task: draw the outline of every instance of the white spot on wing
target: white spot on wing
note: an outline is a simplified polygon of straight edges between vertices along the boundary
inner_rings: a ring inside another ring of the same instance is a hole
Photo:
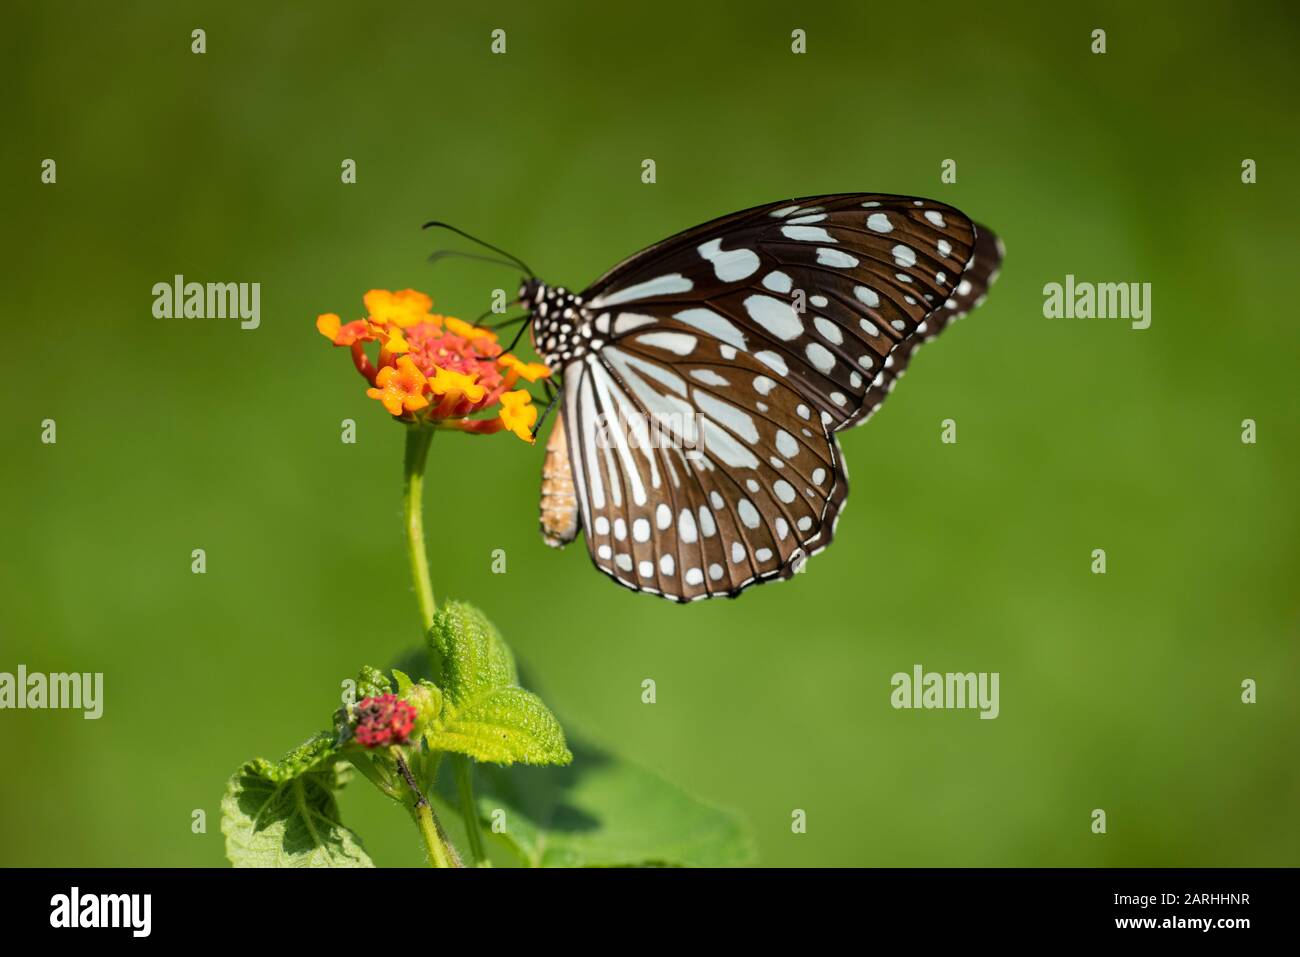
[[[642,344],[666,350],[680,356],[690,355],[694,350],[698,342],[697,337],[683,333],[670,331],[662,331],[643,334],[637,337],[636,341]]]
[[[834,368],[835,358],[832,353],[819,343],[813,342],[806,346],[805,352],[810,362],[822,373],[828,373]]]
[[[814,318],[814,325],[818,332],[826,339],[832,343],[837,345],[842,343],[843,339],[843,335],[839,327],[834,323],[823,317],[819,316]]]
[[[700,390],[696,389],[694,393],[694,399],[700,410],[750,443],[756,443],[758,439],[757,429],[751,417],[741,409]]]
[[[759,269],[760,261],[758,255],[750,249],[739,249],[723,251],[721,247],[721,239],[713,239],[699,246],[698,251],[701,256],[712,263],[717,278],[723,282],[734,282],[747,278]]]
[[[789,275],[779,270],[768,273],[762,280],[762,285],[770,290],[783,293],[789,293],[792,288],[792,281]]]
[[[915,251],[906,245],[898,244],[893,247],[891,251],[897,264],[906,267],[915,266],[917,259]]]
[[[730,385],[727,379],[710,369],[694,369],[689,372],[692,377],[703,384],[721,387],[726,387]]]
[[[770,351],[761,351],[754,354],[757,359],[782,376],[788,375],[788,367],[783,357],[777,353]]]
[[[851,268],[857,266],[860,261],[855,257],[842,251],[828,248],[818,248],[816,257],[819,264],[839,268]]]
[[[837,241],[823,227],[803,225],[786,225],[781,227],[781,233],[789,239],[802,241],[836,243]]]
[[[747,344],[743,333],[727,318],[708,308],[692,308],[674,314],[675,319],[721,341],[729,344],[743,351],[747,351]]]
[[[752,319],[770,333],[778,338],[788,341],[800,336],[804,330],[803,324],[789,303],[764,295],[755,294],[747,297],[744,301],[744,307]]]
[[[693,283],[679,272],[662,276],[628,287],[595,297],[591,300],[590,305],[594,310],[613,305],[640,299],[647,299],[689,291],[693,288]]]
[[[611,346],[604,351],[604,357],[612,363],[624,379],[632,383],[641,379],[630,371],[634,369],[652,378],[667,388],[684,397],[688,394],[686,384],[683,379],[659,363],[651,362],[618,348]],[[671,335],[683,335],[679,333],[667,333]],[[642,335],[638,341],[647,337]]]
[[[613,334],[621,335],[642,327],[654,324],[657,320],[652,316],[626,312],[618,315],[613,324]],[[608,332],[602,328],[601,333]]]
[[[759,461],[750,450],[740,443],[732,434],[709,418],[703,418],[699,425],[702,441],[709,455],[716,458],[729,467],[753,469],[758,467]]]

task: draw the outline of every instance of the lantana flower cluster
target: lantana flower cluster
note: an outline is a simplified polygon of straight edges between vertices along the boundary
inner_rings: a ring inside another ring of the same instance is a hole
[[[357,742],[367,748],[405,744],[414,728],[417,716],[417,708],[390,693],[363,699],[356,707],[354,736]]]
[[[503,350],[495,333],[455,318],[432,313],[432,297],[410,288],[402,291],[370,290],[363,297],[368,316],[344,324],[336,313],[318,315],[316,328],[336,346],[349,348],[355,367],[370,385],[365,394],[379,401],[390,414],[406,422],[486,435],[507,429],[526,441],[533,442],[532,430],[539,416],[528,390],[514,388],[522,380],[532,383],[550,376],[550,369],[543,364],[526,362]],[[368,343],[379,344],[375,359],[365,349]]]

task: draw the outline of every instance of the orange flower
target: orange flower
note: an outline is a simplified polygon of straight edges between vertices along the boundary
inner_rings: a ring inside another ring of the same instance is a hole
[[[521,378],[534,383],[539,379],[549,377],[551,373],[549,367],[542,363],[526,363],[511,354],[504,354],[498,358],[498,364],[507,371],[503,387],[509,389]]]
[[[494,343],[497,341],[497,336],[492,330],[476,326],[454,317],[442,317],[447,329],[453,333],[467,339],[486,339]]]
[[[545,364],[525,362],[502,351],[495,333],[454,318],[433,314],[431,297],[411,289],[394,292],[372,289],[363,296],[369,316],[345,324],[336,313],[321,314],[316,321],[317,330],[336,346],[349,348],[356,368],[370,384],[367,395],[380,401],[388,412],[406,422],[481,434],[508,430],[530,443],[538,413],[527,390],[511,390],[521,378],[531,383],[551,375]],[[380,343],[376,360],[365,349],[370,342]]]
[[[481,402],[486,393],[486,389],[475,381],[476,376],[472,373],[468,374],[453,371],[443,368],[438,368],[430,385],[431,391],[436,395],[456,402],[465,401],[474,404]]]
[[[329,313],[327,314],[322,314],[317,317],[316,326],[319,332],[334,343],[339,334],[341,326],[341,319],[337,314]]]
[[[401,416],[405,412],[415,412],[429,405],[429,400],[422,394],[428,385],[426,377],[407,356],[397,358],[396,366],[385,366],[379,370],[376,380],[377,387],[366,390],[368,396],[379,400],[392,415]]]
[[[407,328],[422,322],[435,321],[439,318],[431,315],[432,300],[429,296],[411,289],[406,289],[395,293],[387,290],[369,290],[363,298],[372,322],[381,325],[394,324],[401,328]]]
[[[504,393],[501,398],[501,407],[500,420],[506,428],[522,439],[531,443],[535,441],[530,431],[538,420],[538,410],[532,403],[532,397],[525,389]]]

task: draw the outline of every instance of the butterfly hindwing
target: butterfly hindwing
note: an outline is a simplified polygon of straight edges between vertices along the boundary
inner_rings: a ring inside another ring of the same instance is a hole
[[[684,601],[737,593],[753,582],[793,575],[807,556],[827,544],[847,488],[837,446],[813,408],[798,393],[771,377],[765,365],[716,341],[695,341],[699,353],[690,363],[677,361],[684,344],[650,332],[621,341],[570,365],[565,372],[564,422],[567,433],[584,438],[569,449],[575,474],[581,474],[579,503],[591,558],[599,568],[628,587]]]

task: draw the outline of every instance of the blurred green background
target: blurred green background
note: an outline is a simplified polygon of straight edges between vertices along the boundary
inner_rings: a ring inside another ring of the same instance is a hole
[[[579,288],[629,252],[716,215],[777,198],[847,189],[917,193],[954,203],[1004,236],[1009,256],[988,304],[923,351],[878,417],[842,437],[854,489],[835,544],[794,581],[684,608],[620,589],[591,568],[582,545],[552,553],[535,530],[542,447],[448,435],[436,442],[427,516],[438,596],[470,599],[490,612],[570,727],[749,819],[766,865],[1300,865],[1297,572],[1300,523],[1294,267],[1300,133],[1293,118],[1298,22],[1284,4],[1095,4],[1072,11],[940,2],[922,5],[650,3],[624,9],[524,4],[117,4],[9,3],[3,13],[5,302],[0,671],[104,671],[105,714],[0,711],[0,862],[12,865],[222,865],[218,804],[228,775],[251,755],[277,756],[328,722],[342,680],[364,663],[385,665],[419,638],[400,524],[401,434],[312,325],[320,311],[358,318],[365,289],[419,287],[447,312],[472,318],[518,276],[486,265],[424,262],[436,243],[418,224],[442,217],[509,248],[551,281]],[[918,663],[937,671],[1000,671],[1002,715],[891,709],[889,677]],[[151,286],[178,273],[197,281],[261,282],[263,324],[153,319]],[[1153,324],[1042,318],[1043,284],[1079,280],[1152,282]],[[345,791],[342,811],[380,864],[419,864],[422,850],[407,819],[366,787]],[[190,574],[191,548],[207,549],[208,574]],[[489,53],[491,29],[507,30],[507,55]],[[58,445],[40,444],[43,418],[57,419]],[[1090,833],[1091,809],[1108,811],[1109,833]],[[339,442],[344,417],[359,422],[357,445]],[[958,444],[939,443],[943,418],[958,422]],[[1258,681],[1258,704],[1240,703],[1242,679]],[[942,159],[957,159],[958,183],[939,182]],[[1108,53],[1089,53],[1095,27],[1108,30]],[[1108,574],[1089,573],[1096,547],[1108,550]],[[789,52],[793,28],[807,30],[808,53]],[[44,158],[57,160],[57,185],[39,182]],[[207,30],[207,54],[190,53],[192,29]],[[343,159],[357,160],[358,183],[340,184]],[[191,810],[207,810],[207,834],[191,834]],[[1246,157],[1258,161],[1258,185],[1239,180]],[[640,703],[645,677],[658,682],[658,704]],[[1246,417],[1258,420],[1258,444],[1239,440]],[[656,159],[658,183],[640,182],[642,159]],[[807,834],[790,833],[793,808],[807,811]],[[496,548],[508,552],[508,575],[490,573]]]

